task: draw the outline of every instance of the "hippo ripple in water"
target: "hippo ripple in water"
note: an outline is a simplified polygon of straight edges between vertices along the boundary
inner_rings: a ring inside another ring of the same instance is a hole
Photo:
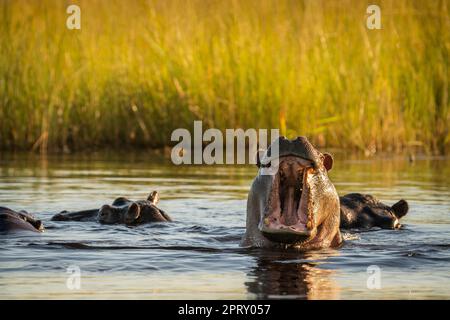
[[[30,231],[33,232],[44,232],[44,227],[41,221],[37,219],[32,215],[26,211],[22,211],[18,212],[8,208],[4,207],[0,207],[0,232]]]
[[[159,192],[153,191],[146,200],[133,201],[123,197],[116,198],[111,205],[104,205],[99,209],[95,209],[72,212],[63,211],[52,217],[52,221],[94,221],[96,220],[104,224],[115,224],[138,225],[151,222],[159,222],[172,221],[168,214],[156,206],[159,200]]]
[[[265,153],[262,161],[257,161],[259,169],[258,174],[254,180],[248,196],[247,209],[246,231],[241,243],[242,246],[251,247],[279,248],[292,247],[301,250],[306,250],[340,246],[342,239],[339,228],[340,220],[339,198],[334,186],[329,179],[327,172],[332,168],[333,162],[332,155],[325,153],[323,154],[316,150],[305,137],[299,137],[293,140],[289,140],[281,136],[278,140],[279,148],[278,160],[271,154],[272,144]],[[272,174],[267,174],[269,159],[271,167]]]
[[[364,228],[379,227],[385,229],[398,229],[402,226],[399,221],[402,217],[406,215],[409,209],[408,203],[403,199],[399,201],[392,206],[389,206],[381,202],[373,196],[371,195],[356,193],[351,193],[340,198],[341,220],[340,226],[344,229],[357,228]]]

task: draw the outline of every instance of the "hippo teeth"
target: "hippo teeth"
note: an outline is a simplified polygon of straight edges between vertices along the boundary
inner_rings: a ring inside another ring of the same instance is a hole
[[[271,238],[281,237],[285,234],[295,235],[295,237],[306,237],[312,232],[315,227],[315,221],[312,209],[312,204],[310,200],[310,195],[308,167],[302,165],[301,161],[296,158],[285,158],[280,164],[277,174],[274,178],[271,191],[265,211],[265,215],[260,222],[260,230],[265,234],[278,234]]]
[[[308,218],[307,218],[308,220],[306,225],[307,229],[311,229],[309,230],[313,229],[314,225],[314,220],[311,213],[308,213]]]

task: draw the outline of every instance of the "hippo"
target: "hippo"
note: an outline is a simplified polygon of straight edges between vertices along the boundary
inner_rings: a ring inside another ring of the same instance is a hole
[[[241,246],[248,247],[277,248],[293,248],[301,251],[331,247],[339,247],[343,241],[339,228],[340,222],[340,215],[339,198],[335,188],[328,176],[328,171],[333,167],[333,157],[329,154],[319,152],[304,136],[289,140],[284,137],[280,137],[270,145],[264,153],[261,161],[258,152],[257,157],[258,173],[252,184],[248,195],[247,208],[246,231],[241,242]],[[277,142],[279,149],[278,155],[272,155],[272,150]],[[267,174],[269,168],[272,174]]]
[[[356,193],[351,193],[340,198],[341,228],[345,229],[358,228],[367,229],[373,227],[378,227],[384,229],[400,229],[402,226],[399,221],[402,217],[406,215],[409,209],[408,202],[402,199],[393,205],[389,206],[381,202],[372,195]]]
[[[27,212],[23,210],[19,212],[13,210],[5,207],[0,207],[0,232],[30,231],[33,232],[44,232],[44,227],[41,220],[37,220],[34,216]]]
[[[172,221],[168,214],[155,206],[159,200],[159,195],[157,191],[152,191],[146,200],[141,200],[133,201],[123,197],[116,198],[111,205],[104,205],[99,209],[93,209],[73,212],[63,211],[52,217],[53,221],[97,221],[103,224],[115,224],[138,225],[153,222],[159,222]]]

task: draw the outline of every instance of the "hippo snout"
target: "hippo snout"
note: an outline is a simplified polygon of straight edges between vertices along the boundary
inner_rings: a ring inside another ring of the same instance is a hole
[[[113,224],[121,222],[121,214],[115,210],[115,208],[110,205],[103,205],[100,209],[98,213],[98,220],[100,223],[109,224]]]
[[[109,205],[104,205],[100,208],[99,212],[99,216],[104,216],[108,213],[107,212],[111,211],[111,208],[113,208]]]

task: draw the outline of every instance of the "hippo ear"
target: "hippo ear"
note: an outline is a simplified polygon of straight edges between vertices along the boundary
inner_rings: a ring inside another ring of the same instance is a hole
[[[324,152],[323,157],[324,155],[323,164],[327,171],[331,170],[333,165],[333,158],[330,153],[325,153]]]
[[[151,202],[152,204],[156,205],[159,201],[159,193],[156,191],[152,191],[147,198],[147,200]]]
[[[396,217],[399,219],[406,215],[409,209],[409,207],[408,203],[404,200],[403,199],[399,201],[392,206],[392,209]]]
[[[125,222],[127,223],[131,223],[138,219],[140,215],[140,206],[133,202],[129,207],[125,217]]]
[[[42,231],[44,230],[44,228],[43,224],[41,220],[35,220],[35,223],[34,221],[33,225],[37,230]]]

